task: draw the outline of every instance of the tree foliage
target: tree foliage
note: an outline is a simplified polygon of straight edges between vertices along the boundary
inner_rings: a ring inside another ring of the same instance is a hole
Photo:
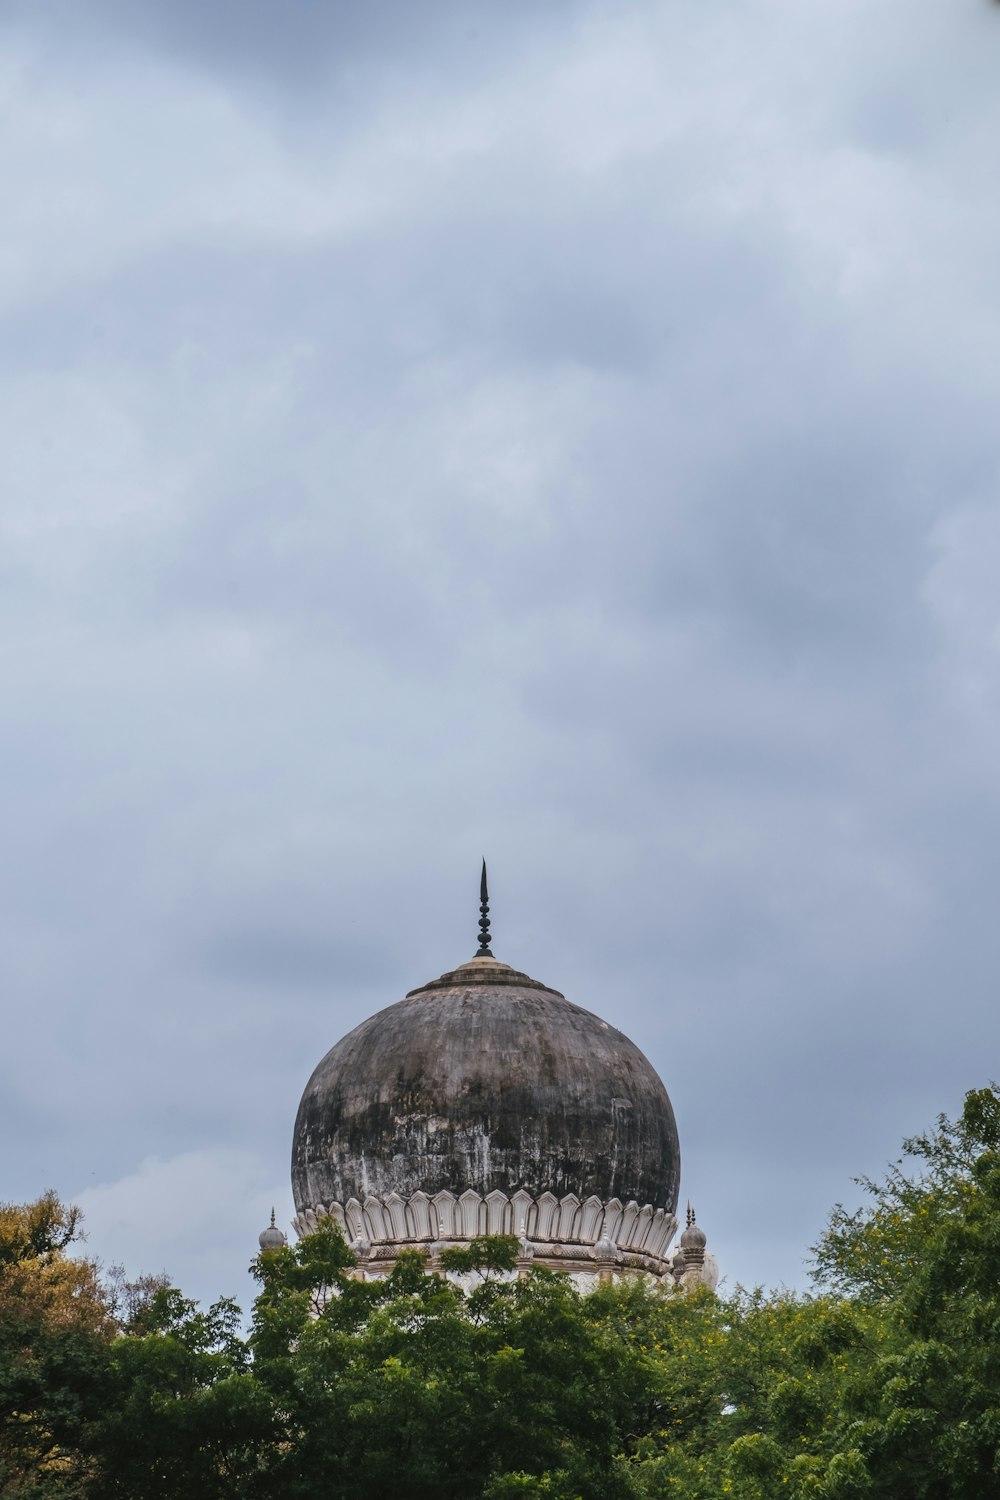
[[[906,1494],[919,1500],[983,1500],[1000,1495],[1000,1091],[995,1085],[968,1093],[958,1121],[941,1116],[934,1131],[904,1142],[905,1158],[893,1164],[882,1183],[862,1180],[870,1201],[853,1215],[838,1207],[816,1252],[816,1273],[853,1303],[871,1309],[883,1329],[882,1345],[861,1386],[853,1392],[851,1435],[879,1494]]]
[[[408,1251],[381,1282],[356,1280],[354,1258],[331,1221],[296,1245],[265,1253],[253,1265],[261,1288],[248,1332],[231,1301],[203,1310],[154,1278],[129,1284],[70,1254],[78,1219],[49,1195],[34,1205],[0,1208],[0,1493],[35,1500],[58,1496],[118,1500],[212,1500],[281,1496],[291,1500],[375,1500],[398,1495],[439,1500],[666,1500],[774,1500],[963,1500],[1000,1498],[1000,1092],[994,1087],[968,1094],[961,1117],[912,1140],[857,1213],[837,1208],[815,1253],[816,1288],[811,1296],[738,1291],[727,1297],[654,1289],[634,1280],[580,1295],[568,1279],[539,1269],[519,1277],[516,1240],[489,1236],[445,1255],[448,1277],[428,1273],[424,1255]]]
[[[32,1204],[0,1204],[0,1493],[15,1497],[83,1494],[95,1471],[86,1454],[86,1435],[95,1416],[93,1389],[116,1327],[94,1262],[65,1253],[79,1234],[79,1211],[64,1207],[51,1192]]]

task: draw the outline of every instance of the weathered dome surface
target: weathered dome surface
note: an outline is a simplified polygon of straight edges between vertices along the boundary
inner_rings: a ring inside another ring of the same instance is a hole
[[[294,1130],[291,1182],[297,1211],[335,1202],[448,1191],[554,1193],[646,1204],[674,1213],[680,1172],[679,1142],[672,1107],[661,1080],[637,1046],[608,1023],[491,956],[474,959],[363,1022],[333,1047],[314,1071],[302,1097]]]

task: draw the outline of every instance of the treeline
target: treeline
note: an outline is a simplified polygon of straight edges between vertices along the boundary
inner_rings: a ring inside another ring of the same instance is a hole
[[[813,1295],[654,1291],[633,1282],[579,1296],[567,1279],[541,1271],[511,1281],[516,1243],[497,1237],[451,1253],[452,1270],[479,1266],[485,1279],[467,1296],[408,1253],[383,1283],[354,1282],[351,1255],[333,1225],[297,1245],[262,1255],[252,1267],[261,1287],[247,1336],[234,1303],[223,1300],[205,1311],[155,1279],[133,1284],[71,1254],[77,1215],[50,1196],[33,1205],[0,1207],[0,1493],[23,1500],[236,1500],[396,1500],[507,1500],[528,1496],[584,1500],[683,1496],[685,1500],[806,1500],[985,1500],[1000,1495],[1000,1090],[970,1092],[960,1118],[906,1144],[909,1165],[895,1164],[856,1214],[837,1209],[815,1254]]]

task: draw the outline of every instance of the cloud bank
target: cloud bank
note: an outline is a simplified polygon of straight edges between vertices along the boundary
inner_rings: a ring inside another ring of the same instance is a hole
[[[994,1068],[1000,631],[997,400],[997,14],[984,3],[792,3],[512,6],[97,3],[9,7],[3,25],[0,85],[12,125],[0,150],[8,217],[0,266],[0,394],[7,475],[0,515],[5,830],[3,1197],[31,1197],[50,1184],[84,1202],[94,1250],[135,1270],[166,1268],[194,1296],[238,1289],[272,1200],[289,1217],[288,1151],[297,1098],[314,1064],[346,1029],[473,951],[478,858],[490,857],[497,953],[624,1027],[660,1069],[679,1114],[685,1183],[730,1280],[803,1283],[802,1257],[831,1203]]]

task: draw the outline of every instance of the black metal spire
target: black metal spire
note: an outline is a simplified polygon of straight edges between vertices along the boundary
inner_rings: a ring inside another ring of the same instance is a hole
[[[484,858],[482,868],[480,894],[479,947],[475,956],[485,956],[494,957],[490,945],[491,940],[489,912],[489,902],[486,863]]]

